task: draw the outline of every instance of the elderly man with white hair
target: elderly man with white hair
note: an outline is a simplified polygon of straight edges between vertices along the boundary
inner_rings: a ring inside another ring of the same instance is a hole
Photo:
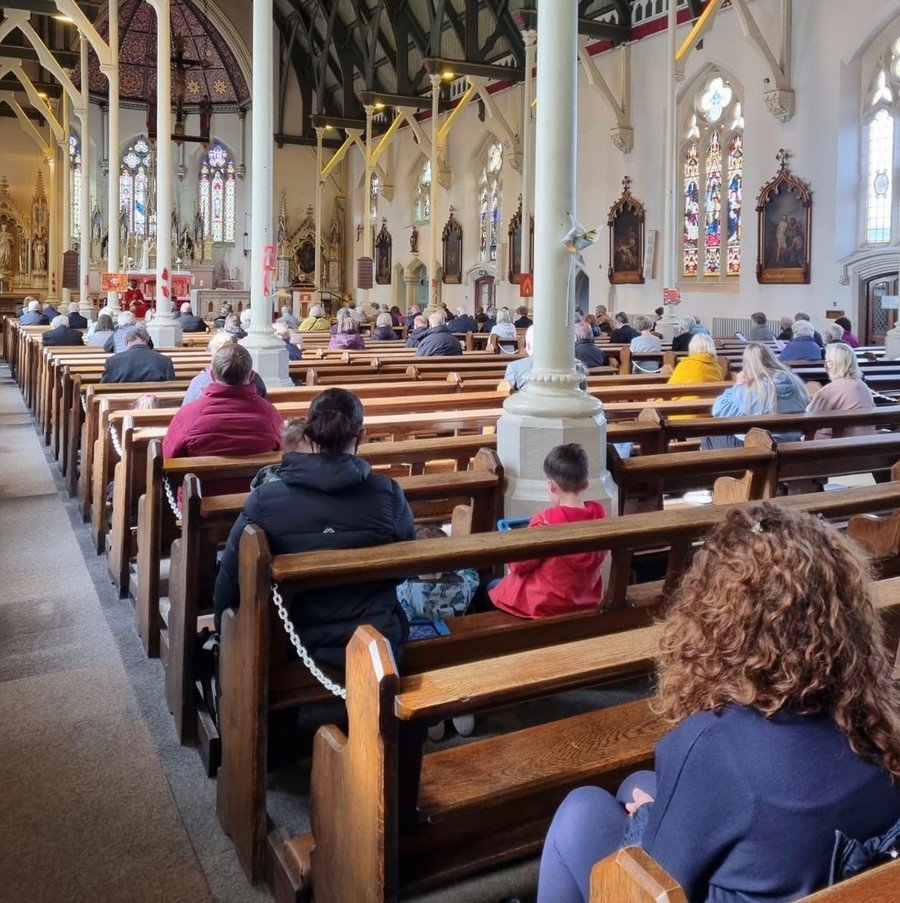
[[[40,302],[36,299],[32,297],[26,298],[25,311],[19,319],[20,325],[25,326],[49,325],[49,318],[42,313]]]
[[[190,303],[186,302],[180,306],[180,312],[179,323],[183,333],[188,333],[207,332],[209,328],[205,321],[200,317],[193,314],[192,308]]]
[[[428,317],[429,329],[417,346],[415,356],[419,357],[428,356],[453,356],[462,355],[461,344],[447,327],[444,315],[439,312],[434,312]]]
[[[469,314],[464,307],[460,306],[456,308],[456,316],[447,323],[447,327],[451,332],[455,333],[478,332],[478,324],[473,316]]]
[[[799,311],[795,314],[794,321],[805,321],[811,323],[811,318],[809,314],[803,311]],[[824,342],[820,333],[813,327],[813,339],[820,347],[824,347]]]
[[[695,319],[691,316],[685,316],[679,320],[679,324],[681,331],[674,338],[672,342],[672,352],[684,352],[688,351],[692,337],[696,334],[694,330],[696,323]]]
[[[69,327],[76,329],[87,329],[89,325],[88,320],[79,312],[79,303],[74,301],[69,303],[67,320]]]
[[[113,333],[103,346],[105,351],[112,353],[119,353],[126,350],[126,345],[125,334],[126,330],[135,324],[136,320],[134,314],[129,311],[120,311],[116,323],[116,327]],[[149,346],[152,348],[152,341]]]
[[[531,371],[533,366],[533,344],[534,326],[532,325],[526,331],[524,341],[527,357],[513,361],[507,365],[504,375],[504,381],[509,384],[511,391],[518,391],[525,387],[527,376]]]
[[[274,322],[284,324],[292,330],[297,330],[300,322],[298,318],[292,314],[292,310],[290,306],[285,306],[281,308],[279,318]]]
[[[42,334],[42,346],[80,346],[84,345],[83,335],[80,331],[69,326],[68,316],[60,314],[53,318],[51,322],[51,329]]]
[[[814,340],[814,328],[809,321],[799,319],[792,324],[792,333],[793,337],[785,346],[778,357],[782,362],[799,361],[817,361],[822,359],[823,354],[822,347]]]
[[[110,383],[170,381],[176,379],[172,359],[150,348],[150,338],[146,326],[133,323],[122,330],[125,347],[125,351],[113,355],[107,358],[101,382]]]

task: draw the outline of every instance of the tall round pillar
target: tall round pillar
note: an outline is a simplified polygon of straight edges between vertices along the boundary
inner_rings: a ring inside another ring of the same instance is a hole
[[[439,121],[439,109],[441,78],[440,73],[431,73],[430,78],[432,89],[432,129],[430,162],[431,166],[431,180],[429,188],[430,202],[430,264],[428,268],[428,276],[430,283],[428,312],[438,310],[440,298],[439,276],[440,270],[438,200],[438,176],[440,163],[438,149]]]
[[[79,275],[80,279],[79,298],[79,307],[83,317],[92,318],[93,310],[89,292],[90,278],[91,218],[91,202],[90,187],[92,179],[92,161],[90,127],[89,72],[88,45],[86,37],[82,34],[79,41],[82,94],[82,101],[79,113],[81,129],[82,182],[81,187],[81,205],[79,221]]]
[[[272,318],[277,259],[274,235],[273,214],[274,179],[273,175],[274,153],[273,128],[274,124],[273,25],[273,0],[255,0],[253,7],[252,137],[251,188],[251,239],[250,280],[251,322],[248,335],[241,343],[251,352],[256,370],[268,387],[292,385],[289,377],[288,354],[283,342],[273,334]]]
[[[539,5],[537,29],[537,109],[535,163],[534,351],[532,372],[525,387],[507,400],[498,427],[498,452],[507,475],[506,512],[509,517],[530,516],[549,502],[542,466],[547,453],[556,445],[574,442],[584,446],[592,465],[589,497],[606,503],[609,513],[614,513],[615,488],[606,469],[606,423],[601,403],[580,388],[581,378],[574,365],[574,267],[564,241],[576,216],[576,184],[578,67],[577,0],[559,0]]]
[[[117,175],[119,166],[120,140],[119,71],[119,39],[118,0],[109,0],[108,39],[111,57],[108,65],[103,67],[109,86],[108,153],[109,168],[108,179],[107,214],[108,237],[107,242],[107,272],[118,273],[120,264],[119,203],[119,188]],[[109,291],[107,295],[107,306],[118,309],[119,303],[119,296],[117,291]]]

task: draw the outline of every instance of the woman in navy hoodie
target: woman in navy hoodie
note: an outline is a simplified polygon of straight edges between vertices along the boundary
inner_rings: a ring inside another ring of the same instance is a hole
[[[804,513],[765,503],[731,511],[695,556],[662,632],[656,711],[673,729],[656,744],[655,771],[639,773],[626,780],[615,797],[600,788],[584,787],[571,793],[556,812],[543,852],[537,903],[580,903],[588,899],[591,866],[624,845],[638,843],[683,886],[688,900],[715,903],[772,903],[796,900],[848,874],[843,857],[852,842],[880,838],[884,848],[900,827],[900,695],[894,682],[867,567],[860,551],[833,528]],[[878,844],[866,844],[853,868],[865,867],[865,853]]]

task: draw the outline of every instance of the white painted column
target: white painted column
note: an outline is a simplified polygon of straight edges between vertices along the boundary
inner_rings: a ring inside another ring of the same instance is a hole
[[[669,0],[668,25],[666,51],[666,111],[664,153],[664,207],[662,281],[663,288],[675,288],[677,283],[677,257],[679,244],[677,222],[676,181],[677,111],[677,77],[676,68],[677,40],[677,2]],[[664,315],[656,327],[664,341],[671,341],[679,330],[679,324],[671,306],[666,306]]]
[[[59,272],[57,264],[59,257],[59,209],[60,199],[59,176],[60,167],[59,162],[60,155],[57,146],[50,136],[52,152],[47,158],[50,175],[47,188],[48,202],[48,224],[46,265],[48,284],[48,293],[50,297],[59,300],[58,288],[59,282]]]
[[[93,309],[89,294],[91,229],[91,200],[90,187],[92,179],[92,169],[90,127],[89,74],[88,43],[83,33],[79,38],[81,83],[82,87],[82,108],[79,112],[81,129],[82,175],[81,206],[79,228],[79,273],[80,277],[79,306],[82,315],[92,319]]]
[[[110,65],[102,67],[107,78],[109,87],[108,144],[108,167],[107,221],[108,231],[107,256],[107,271],[113,273],[119,272],[120,243],[119,226],[119,190],[117,174],[120,149],[119,65],[119,37],[118,0],[109,0],[108,39],[111,55]],[[111,290],[107,295],[107,306],[119,309],[119,294]]]
[[[63,91],[61,99],[61,116],[63,131],[63,137],[59,142],[61,162],[60,183],[60,236],[57,259],[54,264],[56,268],[58,285],[62,280],[64,257],[64,252],[69,250],[71,242],[71,185],[69,147],[69,139],[71,127],[70,118],[70,103],[67,93]],[[62,288],[61,293],[61,299],[65,305],[69,303],[71,295],[70,290]]]
[[[604,502],[610,515],[615,512],[615,488],[606,469],[606,423],[600,402],[581,390],[574,357],[574,272],[571,255],[562,243],[576,216],[577,98],[578,83],[577,0],[558,0],[552,5],[543,2],[538,9],[536,158],[535,163],[535,275],[533,368],[526,386],[507,400],[498,427],[498,452],[507,476],[505,503],[507,517],[529,516],[547,505],[549,499],[542,467],[544,458],[556,445],[573,442],[583,445],[591,462],[589,497]]]
[[[372,162],[372,139],[373,117],[376,108],[372,105],[365,105],[366,123],[363,198],[363,240],[362,257],[373,257],[373,248],[371,208],[371,182],[374,169]],[[371,294],[371,289],[363,289],[363,304],[366,311],[368,311]]]
[[[532,103],[534,96],[534,83],[533,74],[535,63],[536,41],[536,30],[527,29],[522,32],[525,49],[525,72],[523,106],[522,151],[522,189],[521,266],[523,272],[529,272],[533,262],[530,257],[530,224],[533,213],[533,183],[534,161],[533,132],[533,114]]]
[[[172,210],[172,146],[171,83],[171,37],[170,0],[154,0],[157,16],[157,128],[156,151],[156,313],[147,329],[157,347],[179,347],[182,342],[181,326],[173,315],[170,226]]]
[[[431,147],[430,161],[431,165],[430,202],[430,253],[431,259],[427,274],[430,281],[428,312],[437,310],[440,298],[439,274],[441,266],[439,249],[438,186],[439,158],[438,150],[439,112],[441,77],[439,73],[432,73],[430,79],[432,88]]]
[[[322,277],[321,244],[322,195],[323,186],[321,176],[323,164],[323,141],[325,131],[324,127],[316,127],[316,179],[315,202],[315,258],[314,283],[317,301],[321,299]]]
[[[273,19],[273,0],[255,0],[253,7],[252,139],[251,185],[251,246],[250,271],[251,323],[247,337],[241,342],[251,353],[256,371],[268,386],[290,386],[287,351],[283,342],[274,335],[272,328],[272,300],[275,289],[275,266],[273,212],[274,180],[273,175],[274,150],[273,131],[274,126]],[[272,270],[267,274],[265,264],[267,246],[272,248],[271,260]]]

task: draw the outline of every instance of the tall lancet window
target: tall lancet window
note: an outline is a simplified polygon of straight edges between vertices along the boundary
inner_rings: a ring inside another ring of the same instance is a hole
[[[69,151],[70,209],[70,235],[67,240],[72,243],[77,243],[80,235],[80,222],[82,203],[82,183],[83,178],[81,148],[78,138],[74,133],[70,133],[69,140]]]
[[[502,187],[501,178],[503,163],[503,148],[501,143],[493,143],[488,147],[487,158],[480,180],[479,201],[480,258],[482,262],[496,262],[499,250],[502,198]]]
[[[148,210],[150,174],[152,162],[152,150],[146,138],[140,137],[127,148],[122,157],[119,181],[120,216],[125,218],[129,233],[139,239],[148,236]]]
[[[432,174],[431,169],[431,161],[426,159],[419,171],[414,205],[413,218],[415,224],[424,224],[430,222],[431,213],[430,206],[430,195]]]
[[[691,97],[680,161],[682,176],[682,279],[702,281],[720,280],[740,276],[741,267],[743,184],[743,143],[744,121],[740,102],[733,86],[721,75],[713,72]]]
[[[214,140],[210,145],[207,153],[201,161],[198,188],[198,205],[204,224],[204,232],[214,242],[233,242],[235,227],[235,205],[236,175],[234,161],[227,149],[219,140]]]

